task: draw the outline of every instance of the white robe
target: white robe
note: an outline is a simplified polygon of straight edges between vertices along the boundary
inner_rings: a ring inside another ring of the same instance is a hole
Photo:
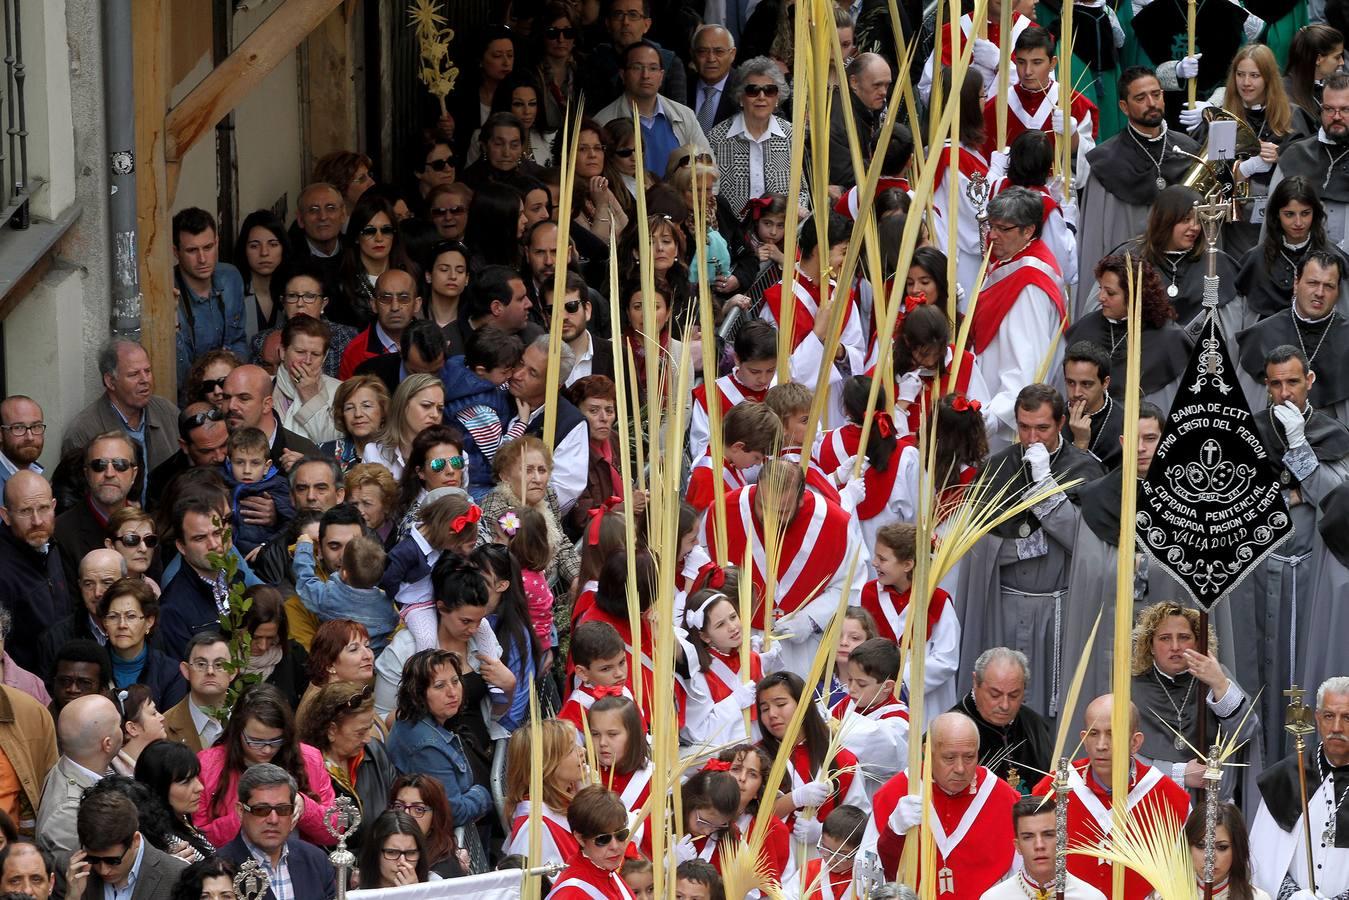
[[[1252,883],[1276,897],[1286,874],[1290,874],[1300,887],[1308,886],[1304,829],[1301,816],[1291,832],[1284,832],[1262,801],[1251,826]],[[1328,799],[1333,806],[1333,779],[1327,777],[1308,801],[1314,859],[1318,868],[1315,874],[1318,896],[1330,898],[1349,890],[1349,849],[1321,847],[1320,837],[1329,820]],[[1315,755],[1309,755],[1308,764],[1314,766]],[[1318,752],[1312,747],[1311,754]]]
[[[1022,890],[1020,871],[1011,874],[1007,879],[982,894],[981,900],[1025,900],[1027,894]],[[1065,900],[1105,900],[1105,895],[1093,886],[1068,873],[1065,885]],[[1018,857],[1018,868],[1020,868],[1020,861]]]
[[[1021,388],[1036,382],[1042,363],[1049,357],[1043,381],[1063,392],[1062,363],[1065,348],[1059,334],[1061,322],[1057,309],[1048,294],[1038,286],[1028,285],[1013,304],[1000,325],[996,336],[980,356],[982,370],[994,379],[990,387],[993,395],[984,414],[989,430],[989,453],[995,453],[1016,442],[1015,400]]]

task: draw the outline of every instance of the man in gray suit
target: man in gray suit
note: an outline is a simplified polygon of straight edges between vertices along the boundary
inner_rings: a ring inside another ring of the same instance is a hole
[[[67,885],[66,897],[100,900],[110,895],[135,900],[168,900],[186,862],[154,848],[140,833],[137,809],[129,798],[117,791],[106,791],[89,796],[80,806],[76,825],[81,849],[72,855],[66,875]]]
[[[54,853],[70,853],[78,848],[76,822],[83,792],[106,775],[123,742],[120,714],[113,702],[100,694],[78,697],[63,708],[58,718],[57,735],[63,754],[46,777],[36,823],[36,832],[40,844]]]

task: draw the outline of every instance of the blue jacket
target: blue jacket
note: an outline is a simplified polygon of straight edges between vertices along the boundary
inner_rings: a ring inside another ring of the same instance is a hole
[[[184,659],[188,641],[192,635],[202,631],[221,630],[220,617],[215,603],[211,586],[189,566],[183,565],[163,589],[160,599],[160,620],[158,627],[167,655],[171,658]]]
[[[192,362],[206,351],[222,348],[231,350],[242,359],[248,359],[246,332],[246,310],[242,277],[234,266],[221,261],[214,270],[210,297],[198,297],[190,291],[177,268],[173,272],[180,295],[178,305],[178,326],[176,339],[178,383],[185,386]]]
[[[335,870],[324,851],[300,838],[297,834],[292,833],[287,842],[287,865],[293,889],[293,896],[299,900],[334,900],[336,893]],[[218,851],[218,855],[231,861],[237,867],[252,857],[241,833]],[[262,896],[262,900],[276,900],[270,888]]]
[[[222,466],[222,473],[231,492],[232,524],[232,542],[244,554],[248,554],[256,547],[274,540],[284,529],[287,522],[294,517],[295,511],[290,497],[287,477],[275,466],[270,466],[267,473],[261,481],[253,483],[240,483],[235,480],[230,462],[226,460]],[[262,495],[270,496],[276,507],[276,522],[273,526],[251,525],[245,523],[240,513],[240,499]]]
[[[172,657],[150,645],[143,666],[133,683],[139,683],[148,688],[157,709],[169,710],[187,695],[188,685],[180,671],[177,659]]]
[[[445,386],[445,402],[443,421],[454,425],[464,432],[466,443],[464,450],[469,466],[469,492],[478,499],[489,490],[494,482],[491,459],[500,443],[502,431],[516,413],[515,406],[507,390],[475,374],[467,365],[463,356],[449,358],[440,374]],[[488,411],[495,414],[497,422],[493,424]]]
[[[402,774],[421,773],[443,782],[455,825],[466,825],[479,820],[492,809],[493,800],[486,786],[476,783],[459,737],[437,724],[428,717],[412,723],[402,720],[396,721],[386,741],[386,748],[396,769]]]
[[[380,586],[389,599],[396,604],[399,591],[402,585],[414,583],[430,575],[432,569],[421,549],[412,536],[408,536],[399,541],[388,554],[385,571]]]
[[[396,611],[389,596],[378,586],[364,589],[352,587],[335,574],[324,580],[317,575],[313,542],[304,541],[296,544],[293,565],[297,593],[306,608],[324,622],[338,618],[348,618],[365,626],[369,634],[372,649],[377,654],[384,649],[399,621]]]

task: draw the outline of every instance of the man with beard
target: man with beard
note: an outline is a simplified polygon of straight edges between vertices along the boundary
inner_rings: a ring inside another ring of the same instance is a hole
[[[1048,771],[1052,768],[1053,735],[1045,718],[1024,703],[1030,672],[1028,660],[1021,652],[1004,647],[993,647],[980,654],[973,665],[973,688],[952,710],[969,716],[979,730],[980,763],[1023,794],[1028,794],[1036,773]]]
[[[603,375],[612,379],[614,375],[614,353],[612,341],[597,336],[590,329],[594,307],[590,291],[583,278],[574,272],[568,272],[566,278],[561,329],[563,341],[570,346],[577,360],[565,382],[568,387],[583,377],[591,375]],[[542,308],[547,322],[551,325],[553,289],[551,279],[542,284]]]
[[[1308,872],[1298,757],[1291,754],[1265,770],[1258,780],[1262,800],[1251,827],[1252,861],[1255,885],[1271,895],[1296,900],[1313,900],[1317,897],[1338,897],[1349,888],[1349,805],[1340,802],[1349,788],[1349,678],[1340,676],[1321,682],[1316,696],[1315,725],[1320,744],[1306,753],[1305,772],[1312,861],[1317,871]],[[1316,894],[1309,890],[1313,874],[1316,882]]]
[[[20,469],[27,469],[41,475],[43,468],[37,462],[44,448],[46,424],[40,406],[29,397],[22,395],[12,395],[0,401],[0,492],[11,476]]]
[[[1165,119],[1165,105],[1162,87],[1154,71],[1138,65],[1125,70],[1118,83],[1118,105],[1128,120],[1125,130],[1100,144],[1085,156],[1091,169],[1080,195],[1079,285],[1093,284],[1095,263],[1121,244],[1144,232],[1151,205],[1163,188],[1181,182],[1194,160],[1178,152],[1199,153],[1199,145],[1185,134],[1169,131]],[[1075,319],[1089,311],[1085,304],[1090,291],[1079,291]]]
[[[1069,602],[1069,575],[1080,516],[1074,495],[1059,491],[997,527],[978,542],[960,566],[956,596],[962,631],[962,659],[972,659],[988,647],[1009,647],[1023,653],[1035,663],[1027,689],[1027,704],[1054,717],[1061,661],[1072,656],[1060,653],[1062,616],[1075,604]],[[1018,443],[991,456],[984,468],[979,496],[995,496],[1000,490],[1004,507],[1075,480],[1092,481],[1104,473],[1095,458],[1062,438],[1067,415],[1062,395],[1046,384],[1031,384],[1019,391],[1015,403]],[[970,690],[969,673],[962,673],[960,689]]]
[[[1349,322],[1337,310],[1340,288],[1345,276],[1345,261],[1338,253],[1314,251],[1307,254],[1298,265],[1292,306],[1239,333],[1235,338],[1239,353],[1237,373],[1252,409],[1262,408],[1265,390],[1262,384],[1266,374],[1265,358],[1275,348],[1289,344],[1301,350],[1308,366],[1308,399],[1318,410],[1349,425],[1349,353],[1342,352],[1349,344]]]
[[[179,450],[152,471],[149,480],[149,509],[154,510],[177,475],[193,467],[206,466],[218,467],[224,463],[227,453],[228,431],[224,413],[205,402],[196,402],[184,407],[178,418]]]
[[[78,561],[91,551],[104,547],[108,519],[115,511],[128,505],[128,496],[138,474],[135,447],[123,431],[102,434],[88,444],[84,452],[83,468],[85,483],[85,498],[57,517],[54,536],[65,564],[68,582],[76,581]]]
[[[1111,361],[1104,349],[1086,340],[1070,344],[1066,353],[1063,366],[1068,405],[1068,422],[1063,433],[1064,438],[1096,458],[1107,471],[1120,465],[1121,453],[1120,441],[1123,428],[1123,405],[1110,396],[1111,379],[1110,375]]]
[[[1282,148],[1270,185],[1270,193],[1285,178],[1296,175],[1304,176],[1315,185],[1326,212],[1325,229],[1329,244],[1340,244],[1349,234],[1349,73],[1336,71],[1325,79],[1322,91],[1320,128],[1317,134],[1292,143]]]
[[[55,504],[50,486],[42,476],[22,469],[9,479],[5,486],[0,514],[0,596],[5,598],[13,617],[14,634],[28,636],[38,636],[69,611],[71,595],[59,548],[52,541],[55,524]],[[36,640],[18,640],[9,649],[10,655],[21,667],[30,671],[41,671]]]

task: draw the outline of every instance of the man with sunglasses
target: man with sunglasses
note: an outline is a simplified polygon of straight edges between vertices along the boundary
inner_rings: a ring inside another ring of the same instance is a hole
[[[92,550],[103,548],[108,519],[113,512],[128,505],[130,492],[138,474],[136,447],[123,431],[115,431],[99,435],[86,446],[83,461],[85,497],[57,517],[53,537],[60,548],[69,583],[76,583],[79,562]]]
[[[157,849],[140,833],[140,819],[136,806],[127,795],[115,788],[92,794],[81,804],[76,825],[81,849],[72,855],[66,873],[66,896],[72,900],[165,900],[171,897],[180,874],[187,865],[186,861]]]
[[[26,469],[41,474],[44,468],[36,462],[44,449],[46,425],[41,407],[31,398],[23,395],[12,395],[0,401],[0,492],[11,476],[20,469]]]
[[[370,313],[376,318],[348,346],[343,354],[339,370],[339,380],[345,380],[353,375],[361,363],[384,354],[399,352],[402,335],[410,323],[420,315],[423,301],[420,288],[413,276],[407,271],[390,268],[377,278],[370,304]]]
[[[77,816],[84,790],[98,782],[107,774],[123,743],[120,712],[112,701],[100,694],[78,697],[63,708],[58,718],[56,732],[62,754],[46,776],[37,813],[35,833],[40,844],[55,853],[72,853],[83,843],[77,840]]]
[[[614,375],[614,353],[612,341],[594,335],[589,327],[594,306],[585,280],[578,273],[568,272],[566,276],[561,325],[562,340],[569,345],[576,357],[576,362],[564,383],[568,387],[583,377],[591,375],[603,375],[612,379]],[[550,324],[553,313],[553,283],[545,282],[543,286],[544,313]]]
[[[219,849],[218,854],[238,866],[250,859],[255,860],[268,875],[271,884],[260,900],[333,900],[336,894],[334,869],[324,852],[293,834],[297,792],[296,781],[285,770],[271,763],[260,763],[249,767],[239,779],[237,793],[241,830],[237,838]]]
[[[228,430],[224,413],[207,402],[195,402],[185,407],[178,417],[178,451],[151,471],[149,479],[148,509],[155,510],[175,477],[193,467],[202,466],[218,467],[225,461]]]

